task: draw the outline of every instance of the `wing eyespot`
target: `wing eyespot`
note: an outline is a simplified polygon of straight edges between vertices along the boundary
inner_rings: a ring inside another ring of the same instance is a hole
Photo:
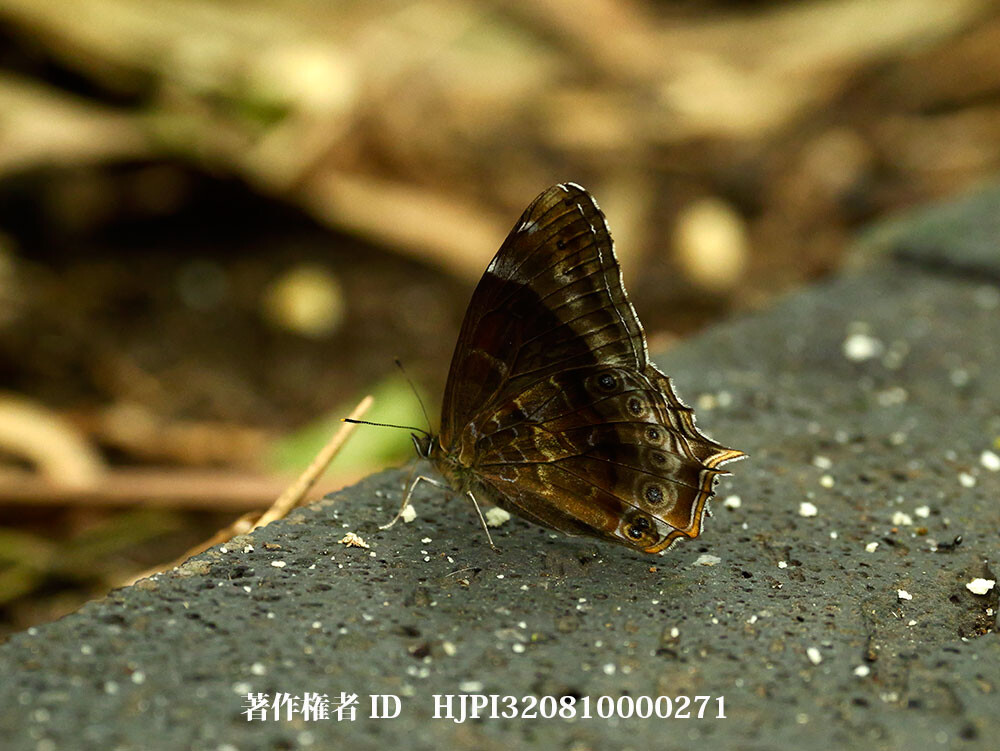
[[[600,390],[606,393],[613,393],[619,389],[619,381],[617,377],[610,373],[604,373],[598,377],[597,384]]]
[[[651,426],[646,428],[645,433],[646,439],[650,442],[658,445],[662,438],[662,434],[659,428]]]
[[[626,533],[632,540],[641,540],[651,529],[652,525],[646,517],[638,516],[626,528]]]
[[[664,498],[663,488],[657,484],[650,484],[645,487],[643,493],[644,497],[648,503],[655,506],[663,502]]]
[[[665,454],[659,451],[655,451],[650,453],[650,459],[654,465],[663,466],[667,463],[667,458]]]
[[[642,400],[636,396],[632,396],[627,400],[626,407],[633,416],[638,417],[642,415],[645,410],[645,406]]]

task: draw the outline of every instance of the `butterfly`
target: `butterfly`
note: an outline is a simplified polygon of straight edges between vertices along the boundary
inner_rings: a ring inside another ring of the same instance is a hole
[[[413,436],[418,452],[430,461],[453,490],[492,503],[526,520],[572,535],[591,536],[649,553],[660,553],[681,537],[697,538],[721,466],[746,454],[718,444],[696,429],[693,413],[674,393],[669,380],[649,359],[644,332],[628,298],[605,218],[592,196],[581,186],[568,182],[546,189],[528,206],[488,266],[471,298],[454,352],[444,394],[439,435]],[[404,508],[417,482],[432,479],[421,476],[414,481],[404,499]]]

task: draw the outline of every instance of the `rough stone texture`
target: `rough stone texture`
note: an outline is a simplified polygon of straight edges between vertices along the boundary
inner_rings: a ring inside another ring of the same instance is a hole
[[[6,749],[263,749],[326,748],[500,749],[512,746],[564,749],[992,748],[1000,731],[1000,638],[997,633],[997,589],[978,597],[964,587],[974,577],[995,579],[1000,548],[1000,475],[980,461],[1000,438],[1000,251],[996,245],[1000,192],[995,191],[896,227],[866,268],[793,296],[769,312],[718,327],[661,358],[683,397],[699,406],[700,424],[722,442],[750,452],[722,484],[704,535],[659,557],[551,534],[515,519],[495,532],[501,555],[489,550],[469,505],[424,484],[417,496],[418,519],[381,533],[375,527],[393,511],[406,473],[387,471],[262,531],[193,559],[179,570],[113,593],[61,621],[17,635],[0,648],[0,746]],[[727,720],[432,720],[433,694],[460,693],[473,680],[483,693],[589,696],[724,695]],[[241,713],[246,692],[397,694],[404,704],[398,720],[365,720],[367,699],[356,722],[247,722]],[[373,549],[348,548],[336,543],[348,529],[363,535]],[[845,357],[845,341],[850,342],[874,356],[860,361]],[[743,500],[737,509],[720,502],[733,493]],[[802,502],[815,504],[816,516],[801,515]],[[715,565],[698,565],[703,553],[719,558]]]

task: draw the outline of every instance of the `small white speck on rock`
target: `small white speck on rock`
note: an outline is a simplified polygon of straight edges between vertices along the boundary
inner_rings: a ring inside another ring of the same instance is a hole
[[[348,547],[357,547],[369,549],[370,547],[360,536],[353,532],[349,532],[337,542]]]
[[[986,595],[995,587],[996,581],[992,579],[976,578],[970,581],[965,585],[968,590],[974,594],[979,595]]]
[[[742,502],[740,496],[736,495],[729,495],[723,502],[723,506],[730,509],[736,509],[740,508]]]
[[[871,672],[870,668],[866,665],[860,665],[855,668],[853,672],[855,676],[860,677],[867,677]]]
[[[877,542],[872,542],[868,543],[865,547],[866,552],[870,553],[874,553],[877,549],[879,547],[879,543]]]
[[[492,507],[486,511],[484,515],[488,526],[491,527],[498,527],[510,520],[510,515],[507,511],[498,507]]]
[[[817,647],[812,646],[807,648],[806,653],[809,660],[813,665],[818,665],[823,661],[822,655],[820,651]]]
[[[878,357],[882,354],[885,348],[881,340],[868,334],[859,331],[848,335],[842,346],[844,357],[854,362],[860,362]]]
[[[721,558],[717,556],[709,554],[701,554],[694,562],[692,565],[697,566],[714,566],[721,562]]]
[[[959,473],[958,478],[960,485],[966,488],[973,488],[976,484],[976,477],[968,472]]]
[[[912,595],[907,591],[903,589],[897,589],[897,595],[899,600],[904,601],[902,600],[908,601],[913,599]]]
[[[930,514],[930,510],[929,506],[924,505],[914,509],[914,513],[917,517],[922,518],[928,518]]]
[[[911,526],[913,523],[913,519],[907,514],[901,511],[897,511],[893,513],[891,521],[894,526]]]
[[[981,452],[980,461],[983,467],[992,472],[1000,471],[1000,456],[989,450]]]
[[[812,503],[807,501],[805,502],[801,502],[799,506],[799,515],[803,517],[815,517],[818,513],[818,508]]]
[[[287,565],[285,561],[281,560],[271,561],[271,566],[277,568],[283,568]]]
[[[413,503],[411,502],[404,508],[400,514],[400,517],[404,523],[411,523],[417,516],[417,512]]]

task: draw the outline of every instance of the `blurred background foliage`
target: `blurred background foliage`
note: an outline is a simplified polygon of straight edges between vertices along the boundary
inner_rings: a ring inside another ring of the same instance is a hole
[[[540,189],[572,179],[591,189],[609,217],[630,291],[656,351],[724,316],[768,305],[777,295],[831,272],[857,228],[889,213],[968,189],[994,176],[1000,163],[1000,9],[988,0],[813,0],[809,2],[581,0],[323,2],[315,0],[0,0],[0,630],[18,629],[62,614],[150,566],[169,561],[242,513],[268,505],[365,392],[379,397],[369,419],[422,423],[419,407],[392,364],[399,356],[421,389],[434,420],[454,340],[472,287],[518,214]],[[406,433],[368,428],[339,459],[321,490],[336,488],[411,452]]]

